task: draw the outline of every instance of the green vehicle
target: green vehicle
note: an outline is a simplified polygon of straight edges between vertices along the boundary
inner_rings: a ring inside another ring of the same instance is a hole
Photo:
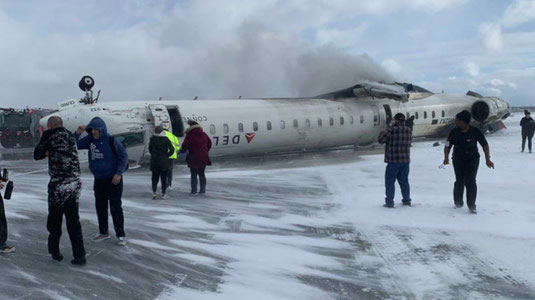
[[[17,148],[34,147],[38,142],[40,138],[42,130],[39,126],[39,120],[44,116],[50,113],[52,111],[50,110],[37,109],[39,110],[29,109],[20,110],[12,109],[0,108],[0,144],[5,148]]]

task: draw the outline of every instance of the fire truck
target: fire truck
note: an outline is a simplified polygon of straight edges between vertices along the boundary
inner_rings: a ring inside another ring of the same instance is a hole
[[[39,125],[39,120],[52,112],[52,110],[44,109],[24,109],[0,108],[0,143],[3,148],[19,148],[34,147],[39,141],[42,131]]]

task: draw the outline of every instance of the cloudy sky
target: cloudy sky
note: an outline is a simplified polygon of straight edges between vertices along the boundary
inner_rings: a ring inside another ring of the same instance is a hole
[[[165,99],[219,98],[309,96],[348,86],[361,79],[413,82],[436,92],[464,93],[470,89],[488,95],[497,95],[517,105],[535,104],[532,92],[535,85],[535,1],[428,0],[264,0],[260,1],[238,0],[174,0],[82,1],[52,0],[48,1],[28,0],[22,1],[0,0],[0,106],[31,106],[54,107],[57,101],[82,96],[77,84],[82,75],[89,74],[95,78],[96,88],[102,90],[101,101]]]

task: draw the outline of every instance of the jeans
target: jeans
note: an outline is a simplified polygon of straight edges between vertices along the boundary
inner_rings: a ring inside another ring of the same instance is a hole
[[[200,183],[200,192],[203,193],[206,191],[206,185],[207,181],[206,180],[205,171],[206,167],[201,167],[203,168],[190,168],[191,178],[191,193],[197,193],[197,177],[199,177]]]
[[[65,202],[63,206],[55,206],[49,205],[48,209],[49,213],[47,221],[47,228],[49,232],[48,245],[48,250],[50,254],[59,254],[60,238],[62,234],[62,224],[64,214],[65,216],[67,229],[70,239],[74,258],[83,258],[86,254],[84,246],[81,224],[79,218],[79,205],[76,198],[78,196],[73,196]]]
[[[7,222],[5,212],[4,204],[2,196],[0,196],[0,247],[2,247],[6,246],[7,239],[8,233],[7,226]]]
[[[158,184],[161,178],[161,184],[162,194],[165,194],[168,186],[168,175],[171,171],[152,171],[152,187],[153,193],[156,193]]]
[[[98,218],[100,234],[108,234],[108,206],[109,206],[113,221],[115,232],[117,237],[125,237],[124,226],[124,217],[122,207],[123,180],[117,185],[112,184],[112,178],[107,179],[95,179],[94,185],[95,201],[95,205]]]
[[[454,158],[453,163],[456,179],[454,186],[454,199],[455,205],[459,206],[463,206],[463,197],[465,186],[466,188],[466,194],[467,204],[469,208],[474,208],[477,206],[475,205],[477,194],[477,187],[476,178],[478,170],[480,159],[479,157],[468,159],[458,159]]]
[[[533,133],[523,132],[522,133],[522,151],[526,150],[525,149],[526,139],[528,142],[528,148],[531,153],[532,149],[532,143]]]
[[[388,163],[386,168],[385,175],[385,190],[386,196],[385,201],[387,205],[392,206],[394,205],[395,187],[395,181],[397,180],[400,186],[403,198],[404,203],[411,203],[410,192],[410,187],[408,178],[410,169],[410,163]]]

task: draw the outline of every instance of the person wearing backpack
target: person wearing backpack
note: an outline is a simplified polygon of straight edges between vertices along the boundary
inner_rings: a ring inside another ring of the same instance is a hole
[[[99,234],[95,235],[93,241],[97,242],[109,239],[110,237],[108,230],[108,206],[109,206],[112,217],[118,245],[122,246],[126,245],[126,240],[124,228],[124,217],[122,207],[123,179],[123,173],[128,169],[128,158],[126,150],[123,144],[108,134],[105,122],[100,117],[96,117],[91,120],[87,126],[82,125],[78,127],[75,133],[78,149],[88,149],[89,168],[94,177],[94,185],[95,205],[98,218],[99,228]],[[79,136],[85,131],[88,135],[82,138]]]

